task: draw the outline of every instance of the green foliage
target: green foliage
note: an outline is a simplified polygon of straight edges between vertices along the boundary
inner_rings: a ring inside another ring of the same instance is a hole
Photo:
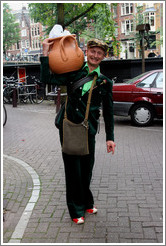
[[[11,13],[11,9],[10,9],[8,4],[6,3],[4,3],[3,6],[3,50],[4,54],[6,54],[6,50],[10,48],[12,44],[14,44],[20,40],[20,33],[19,24],[17,23],[16,22],[15,16]]]
[[[102,3],[98,4],[86,3],[64,3],[64,22],[63,26],[67,28],[70,32],[75,33],[82,33],[82,35],[87,32],[84,32],[86,28],[87,21],[91,19],[95,20],[95,24],[98,30],[99,36],[100,38],[105,39],[109,39],[110,35],[112,37],[115,30],[115,27],[113,19],[110,12],[108,4]],[[35,21],[40,22],[45,26],[47,26],[47,34],[48,34],[54,25],[58,23],[58,18],[57,20],[58,15],[57,10],[57,4],[55,3],[30,3],[29,6],[31,16]],[[93,36],[94,38],[94,32],[92,32]]]
[[[144,23],[143,12],[142,14],[143,10],[143,6],[138,6],[136,7],[137,11],[136,9],[137,14],[133,16],[135,17],[133,19],[134,23],[133,23],[135,28],[136,30],[136,26]],[[140,42],[142,39],[142,35],[138,32],[140,31],[136,31],[136,32],[133,38],[131,39],[135,40],[136,44],[136,46],[140,46]],[[141,50],[141,47],[140,48]]]
[[[64,11],[64,19],[60,18],[63,23],[61,23],[63,27],[68,29],[71,33],[75,33],[78,36],[84,37],[86,42],[89,38],[98,38],[104,40],[109,43],[112,39],[112,44],[117,53],[121,49],[117,49],[117,43],[115,35],[114,37],[115,29],[115,24],[110,9],[110,5],[103,3],[64,3],[62,7]],[[58,12],[57,3],[30,3],[29,6],[30,13],[32,18],[37,22],[41,22],[43,26],[47,26],[46,33],[47,35],[56,23],[58,25]],[[91,29],[86,27],[89,22]],[[120,44],[118,47],[120,48]],[[90,21],[93,20],[93,22]]]
[[[144,23],[143,10],[143,6],[137,6],[137,15],[135,16],[136,24],[138,25],[139,24],[143,24]]]
[[[156,30],[157,31],[152,33],[152,34],[156,33],[154,34],[160,34],[160,39],[156,39],[156,41],[150,43],[150,48],[154,46],[154,45],[158,46],[163,45],[163,27],[162,26]],[[157,35],[156,36],[157,38]]]
[[[32,3],[27,7],[29,7],[31,18],[33,18],[35,22],[39,22],[42,23],[43,26],[47,26],[48,28],[46,30],[47,34],[49,33],[52,28],[57,22],[57,4],[53,3]]]
[[[57,8],[57,4],[60,4],[58,3],[31,3],[30,5],[29,3],[29,8],[31,17],[36,21],[34,22],[39,22],[43,24],[41,25],[47,26],[46,33],[47,34],[48,34],[55,24],[59,24]],[[85,12],[92,8],[95,4],[70,3],[64,3],[63,5],[62,3],[64,10],[64,18],[63,23],[61,23],[63,27],[68,29],[73,28],[73,22],[76,26],[75,21],[80,18],[79,23],[84,18],[80,15],[84,15]]]
[[[144,34],[144,43],[145,49],[150,48],[152,48],[154,45],[159,46],[163,44],[163,30],[162,25],[158,30],[154,31],[150,31],[147,33],[146,31]],[[141,6],[137,6],[137,15],[135,17],[136,25],[143,24],[144,24],[143,9],[143,7]],[[137,46],[139,46],[141,50],[141,47],[140,43],[142,39],[142,35],[137,31],[134,38],[136,41]],[[155,41],[152,41],[151,39],[151,35],[155,35],[157,34],[160,33],[160,39]]]
[[[93,12],[90,12],[88,16],[89,19],[93,19],[95,23],[91,23],[92,28],[93,26],[93,31],[88,29],[83,31],[81,35],[81,36],[85,38],[86,42],[89,38],[93,38],[95,37],[99,39],[101,39],[108,43],[112,42],[113,50],[115,56],[118,56],[120,52],[121,48],[120,42],[117,42],[115,35],[116,28],[115,23],[113,19],[113,13],[111,13],[109,5],[104,3],[105,4],[101,3],[102,4],[96,4],[96,5],[93,10]],[[117,4],[112,4],[115,5]]]

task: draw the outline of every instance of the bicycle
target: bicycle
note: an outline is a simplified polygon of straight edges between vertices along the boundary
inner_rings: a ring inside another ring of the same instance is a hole
[[[13,101],[13,91],[16,90],[17,92],[17,97],[19,93],[23,93],[23,95],[21,96],[20,101],[25,103],[28,100],[25,97],[25,90],[24,93],[23,92],[23,90],[19,88],[23,88],[20,86],[24,83],[20,83],[19,80],[20,79],[16,79],[13,77],[9,77],[9,78],[5,76],[3,78],[3,102],[6,103],[12,103]],[[24,78],[24,79],[28,77],[28,76]]]
[[[7,111],[5,105],[3,103],[3,126],[5,126],[7,121]]]
[[[14,79],[14,77],[11,77],[9,78],[5,76],[3,78],[3,102],[6,103],[12,103],[13,95],[13,89],[15,88],[15,84],[17,80]]]
[[[18,88],[18,96],[19,100],[25,103],[29,100],[31,103],[35,103],[39,104],[43,102],[45,94],[45,90],[43,86],[42,88],[42,82],[41,84],[40,80],[36,79],[35,76],[31,76],[29,80],[30,80],[31,83],[19,83]]]
[[[31,77],[33,82],[35,86],[35,88],[34,86],[30,92],[31,94],[31,100],[35,103],[39,104],[43,102],[45,97],[45,89],[43,85],[40,81],[40,80],[35,78],[35,76],[33,76]]]
[[[8,78],[4,76],[4,82],[3,97],[4,103],[12,103],[13,95],[13,91],[15,87],[17,91],[17,98],[19,102],[27,103],[28,99],[31,103],[36,103],[38,104],[44,101],[45,91],[43,86],[42,88],[42,83],[34,77],[32,77],[33,82],[32,83],[34,84],[27,84],[27,82],[23,82],[25,81],[25,79],[29,77],[29,76],[24,77],[26,78],[21,78],[22,80],[24,79],[24,81],[22,82],[19,81],[19,79],[14,79],[14,77],[12,77]]]

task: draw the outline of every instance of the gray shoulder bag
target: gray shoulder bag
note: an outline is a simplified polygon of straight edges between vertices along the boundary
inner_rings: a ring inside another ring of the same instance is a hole
[[[65,107],[65,112],[63,122],[63,137],[62,152],[63,152],[69,155],[81,155],[79,156],[87,155],[89,154],[88,135],[88,120],[90,104],[91,100],[92,92],[95,82],[97,78],[97,75],[95,75],[89,93],[86,110],[85,117],[83,122],[79,124],[76,124],[72,122],[67,119],[67,115],[66,110],[68,97],[66,98]]]

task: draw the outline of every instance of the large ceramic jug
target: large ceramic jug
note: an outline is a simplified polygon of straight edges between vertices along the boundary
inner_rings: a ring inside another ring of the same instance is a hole
[[[52,72],[58,74],[60,74],[78,70],[81,68],[84,62],[84,56],[83,51],[79,48],[76,40],[75,35],[66,35],[68,36],[58,37],[59,38],[50,39],[50,41],[54,41],[52,48],[49,53],[49,66]]]

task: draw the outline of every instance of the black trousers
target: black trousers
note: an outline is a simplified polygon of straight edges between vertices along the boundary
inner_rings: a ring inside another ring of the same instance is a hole
[[[85,156],[78,156],[70,155],[63,153],[62,154],[63,159],[64,163],[65,172],[66,184],[66,196],[69,213],[72,219],[81,217],[85,215],[85,210],[88,209],[93,208],[94,202],[93,195],[90,189],[90,184],[92,176],[92,172],[94,164],[95,156],[95,136],[91,135],[89,135],[89,150],[90,154]],[[60,139],[62,145],[62,131],[60,131]]]

